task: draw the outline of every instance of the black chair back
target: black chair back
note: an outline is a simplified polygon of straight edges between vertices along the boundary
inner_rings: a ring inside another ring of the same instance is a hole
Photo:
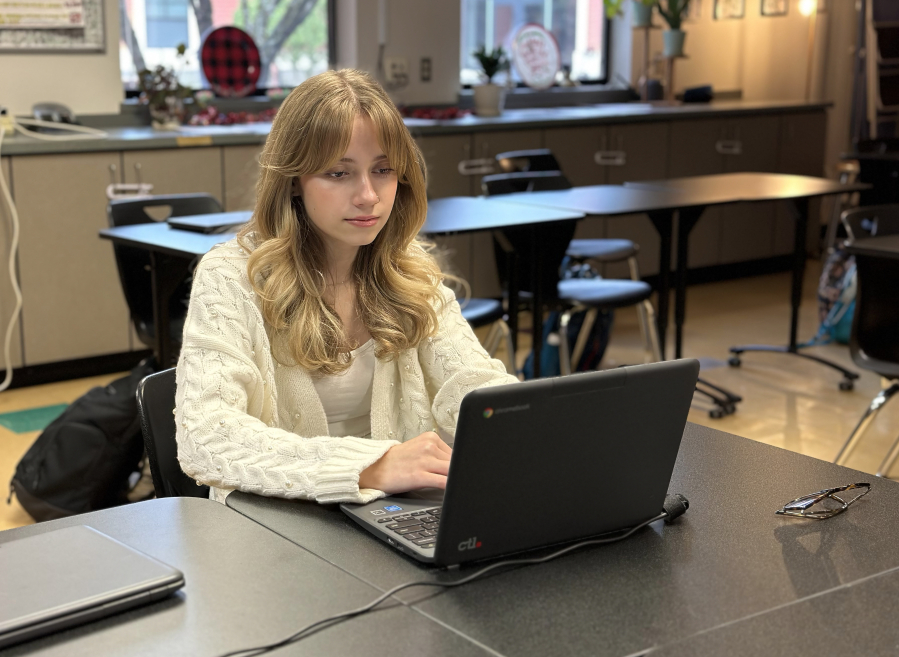
[[[519,172],[486,175],[482,179],[482,190],[486,197],[519,192],[548,191],[569,189],[573,186],[560,171],[556,170],[549,171]]]
[[[157,498],[182,496],[189,497],[209,497],[209,486],[198,486],[197,482],[183,472],[177,460],[176,428],[173,410],[175,405],[176,375],[175,367],[145,377],[140,383],[137,392],[137,401],[143,437]]]
[[[533,149],[504,152],[495,156],[501,170],[506,173],[517,172],[561,171],[561,167],[550,149]]]
[[[846,230],[849,241],[871,237],[890,235],[899,233],[899,204],[888,204],[855,208],[842,212],[841,221]]]
[[[155,333],[153,321],[152,288],[149,253],[145,250],[114,244],[116,263],[123,291],[135,329],[141,342],[151,348],[155,347]],[[146,212],[148,208],[168,208],[168,216],[164,218],[221,212],[223,208],[214,197],[204,193],[190,194],[163,195],[140,198],[111,200],[107,207],[108,220],[111,228],[159,221]],[[173,294],[169,310],[169,316],[173,324],[183,322],[186,312],[184,301],[189,297],[190,285],[186,279]],[[181,330],[177,326],[171,333],[173,339],[180,340]]]
[[[855,255],[857,276],[856,307],[850,339],[850,352],[854,362],[859,366],[887,378],[899,379],[899,306],[896,302],[896,283],[899,279],[899,260],[890,258]],[[858,208],[844,212],[841,218],[849,236],[849,241],[866,238],[899,234],[899,204]]]

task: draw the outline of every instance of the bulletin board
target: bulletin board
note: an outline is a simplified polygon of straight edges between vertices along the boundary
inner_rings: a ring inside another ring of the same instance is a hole
[[[104,0],[0,0],[0,52],[12,53],[41,52],[105,52]],[[65,20],[69,21],[72,27],[61,27]]]

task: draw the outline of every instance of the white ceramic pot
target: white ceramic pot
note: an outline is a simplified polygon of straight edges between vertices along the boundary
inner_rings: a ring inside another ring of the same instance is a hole
[[[646,5],[640,0],[633,0],[632,5],[632,26],[636,28],[642,28],[650,26],[651,24],[653,5]]]
[[[685,37],[686,35],[683,30],[678,29],[676,30],[667,30],[663,32],[663,55],[666,57],[678,57],[683,55]]]
[[[491,83],[481,85],[478,85],[473,88],[474,96],[474,111],[476,115],[488,117],[501,115],[505,92],[504,87]]]

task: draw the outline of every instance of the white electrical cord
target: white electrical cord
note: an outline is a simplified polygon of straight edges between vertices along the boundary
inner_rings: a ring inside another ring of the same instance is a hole
[[[21,312],[23,301],[21,290],[16,275],[15,267],[19,236],[19,218],[6,181],[0,168],[0,189],[10,210],[13,228],[9,260],[9,271],[10,279],[16,298],[16,306],[10,318],[5,337],[4,355],[6,370],[4,379],[0,386],[0,392],[6,390],[12,382],[11,341],[13,330]],[[6,131],[4,127],[0,124],[0,147]]]
[[[29,137],[49,141],[64,141],[94,139],[106,139],[110,134],[102,130],[74,124],[13,117],[16,130]],[[46,134],[26,129],[25,126],[50,128],[71,133],[66,135]]]

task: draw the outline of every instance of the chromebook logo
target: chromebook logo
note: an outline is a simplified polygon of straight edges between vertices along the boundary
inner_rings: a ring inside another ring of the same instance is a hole
[[[494,410],[493,409],[488,407],[483,412],[483,417],[488,419],[493,416],[494,412]]]

